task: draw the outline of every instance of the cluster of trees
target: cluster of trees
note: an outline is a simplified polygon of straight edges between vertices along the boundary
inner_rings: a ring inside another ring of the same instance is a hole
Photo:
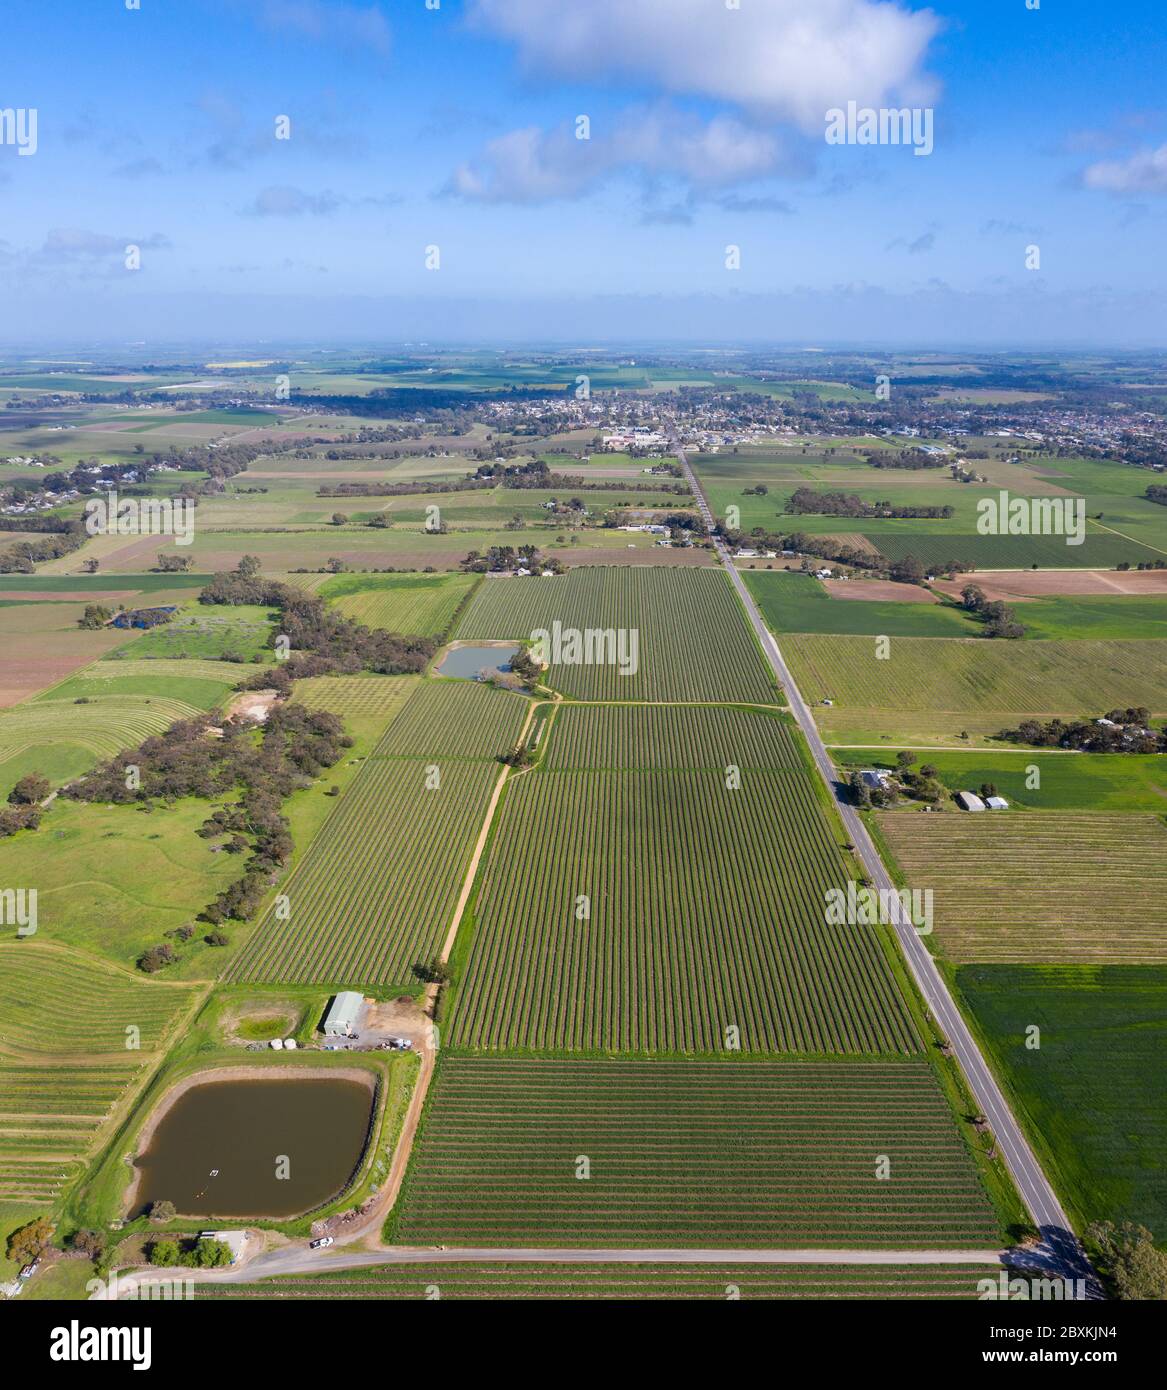
[[[149,1246],[148,1257],[151,1265],[165,1267],[215,1268],[229,1265],[232,1261],[231,1249],[226,1243],[210,1238],[201,1237],[193,1241],[181,1241],[177,1239],[155,1239]]]
[[[1150,711],[1142,707],[1112,710],[1102,717],[1109,723],[1098,723],[1094,718],[1067,722],[1057,718],[1044,723],[1037,720],[1025,720],[1016,729],[1004,730],[997,737],[1013,742],[1040,747],[1054,747],[1088,752],[1153,754],[1167,752],[1167,728],[1155,730],[1150,727]]]
[[[949,505],[937,506],[895,505],[885,501],[867,503],[856,494],[838,491],[817,492],[812,488],[801,486],[795,490],[787,504],[787,511],[795,513],[867,518],[897,518],[906,519],[951,517],[954,509]]]
[[[1167,505],[1167,486],[1152,484],[1147,487],[1145,493],[1146,499],[1161,505]]]
[[[915,766],[918,760],[915,754],[907,750],[902,750],[897,754],[895,780],[877,787],[871,787],[864,780],[859,770],[852,772],[848,778],[847,784],[851,801],[861,808],[880,808],[895,805],[902,793],[912,799],[935,805],[942,801],[948,792],[939,779],[939,770],[931,763]]]
[[[7,799],[7,805],[0,809],[0,838],[7,837],[23,829],[37,829],[41,818],[41,804],[50,792],[50,784],[43,775],[33,772],[24,776],[15,784]]]
[[[221,848],[236,855],[252,849],[243,873],[202,910],[201,919],[216,928],[229,919],[246,920],[254,915],[270,884],[292,855],[293,842],[281,802],[295,790],[310,785],[322,770],[334,765],[352,744],[336,715],[284,702],[272,707],[257,743],[252,723],[231,719],[222,726],[222,738],[210,737],[211,715],[177,723],[162,734],[150,737],[135,749],[125,751],[63,790],[63,795],[77,801],[148,805],[193,796],[209,799],[238,796],[214,809],[198,831],[203,838],[222,841]],[[164,941],[144,952],[137,964],[151,974],[178,959],[173,944]],[[205,937],[210,945],[226,945],[226,936],[214,930]],[[183,927],[173,934],[180,942],[190,939],[195,929]]]
[[[865,462],[875,469],[920,470],[946,467],[948,461],[946,456],[928,453],[918,448],[910,448],[894,453],[871,450],[863,455]]]
[[[279,631],[272,630],[268,644],[275,648],[281,637],[286,638],[292,653],[274,668],[266,667],[247,683],[245,688],[273,687],[287,695],[295,679],[328,673],[352,674],[365,669],[383,674],[421,673],[437,647],[432,639],[370,629],[334,611],[319,597],[261,576],[259,559],[245,554],[234,572],[216,574],[198,596],[201,603],[217,605],[257,605],[277,608],[280,613]]]
[[[1087,1228],[1086,1239],[1095,1252],[1095,1259],[1113,1297],[1122,1300],[1162,1300],[1167,1298],[1167,1252],[1156,1247],[1153,1235],[1146,1227],[1125,1221],[1119,1228],[1110,1222],[1096,1222]]]
[[[26,529],[49,530],[53,533],[32,540],[14,542],[0,552],[0,573],[34,574],[36,564],[69,554],[80,548],[88,537],[82,521],[74,520],[59,528],[46,524],[56,518],[41,517],[35,518],[36,526],[19,526],[19,522],[33,521],[33,518],[4,517],[4,530]]]
[[[985,635],[992,638],[1018,639],[1024,635],[1025,628],[1017,619],[1015,611],[1000,600],[989,600],[982,589],[969,583],[961,590],[962,607],[985,624]]]
[[[484,555],[478,551],[471,551],[460,565],[461,571],[476,573],[503,573],[525,568],[533,572],[549,569],[558,574],[564,570],[559,560],[549,557],[544,557],[538,547],[532,544],[525,544],[517,547],[507,546],[491,546]]]

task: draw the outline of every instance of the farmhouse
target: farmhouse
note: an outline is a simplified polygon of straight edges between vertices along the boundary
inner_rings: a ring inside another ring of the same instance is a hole
[[[985,802],[973,792],[961,791],[956,794],[956,800],[959,806],[964,810],[972,812],[982,811],[986,809]]]
[[[890,780],[889,773],[873,769],[861,769],[860,776],[863,784],[870,789],[876,790],[888,787]]]
[[[323,1030],[326,1037],[352,1037],[356,1031],[358,1023],[364,1009],[364,1000],[361,993],[353,991],[345,991],[335,995],[324,1021]]]

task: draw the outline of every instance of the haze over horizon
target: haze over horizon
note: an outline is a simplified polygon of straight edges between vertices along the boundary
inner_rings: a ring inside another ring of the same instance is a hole
[[[1141,0],[1105,14],[1092,5],[875,4],[870,0],[745,0],[734,10],[722,0],[442,0],[439,7],[297,0],[188,0],[178,15],[149,0],[136,10],[67,0],[48,13],[25,7],[6,15],[0,110],[37,112],[36,151],[0,142],[0,342],[256,340],[603,343],[638,341],[1025,348],[1162,346],[1167,296],[1160,257],[1167,177],[1167,122],[1156,80],[1165,52],[1156,6]],[[850,103],[934,112],[930,154],[899,146],[826,143],[824,113]]]

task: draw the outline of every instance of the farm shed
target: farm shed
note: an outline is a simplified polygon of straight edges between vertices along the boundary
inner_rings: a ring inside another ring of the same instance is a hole
[[[981,811],[986,809],[985,802],[974,793],[966,791],[957,792],[956,799],[959,806],[968,812]]]
[[[363,994],[353,991],[344,991],[335,996],[325,1018],[323,1028],[326,1037],[350,1037],[355,1031],[364,1006]]]
[[[989,809],[999,810],[1000,809],[1008,809],[1009,805],[1008,801],[1003,797],[996,795],[992,795],[986,798],[986,804]]]
[[[872,790],[885,788],[889,785],[890,779],[888,773],[872,769],[863,769],[860,773],[863,784]]]

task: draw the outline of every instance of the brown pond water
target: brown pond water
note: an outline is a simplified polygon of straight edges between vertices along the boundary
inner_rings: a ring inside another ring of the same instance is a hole
[[[221,1080],[198,1084],[179,1096],[159,1121],[145,1152],[136,1161],[139,1177],[132,1214],[139,1215],[155,1200],[171,1200],[180,1215],[239,1217],[285,1217],[309,1211],[340,1193],[355,1171],[365,1147],[373,1106],[372,1088],[350,1079],[305,1077],[275,1080],[257,1079]]]

